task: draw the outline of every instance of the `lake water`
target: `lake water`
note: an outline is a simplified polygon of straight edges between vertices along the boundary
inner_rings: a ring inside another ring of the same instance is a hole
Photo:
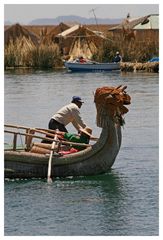
[[[70,102],[73,95],[80,95],[85,101],[81,109],[81,114],[86,123],[93,128],[93,135],[99,136],[101,130],[95,126],[96,110],[93,101],[93,92],[99,87],[111,85],[116,86],[121,84],[129,86],[127,89],[132,98],[132,103],[129,107],[129,111],[125,118],[126,123],[124,129],[122,129],[123,138],[121,148],[115,163],[110,171],[106,174],[100,176],[57,179],[51,184],[47,184],[46,179],[24,180],[19,179],[13,180],[5,180],[4,195],[4,232],[5,236],[155,236],[159,235],[159,134],[158,125],[159,79],[158,74],[149,73],[69,73],[65,71],[5,71],[5,88],[4,92],[5,96],[5,111],[4,115],[5,123],[9,123],[37,127],[47,128],[48,122],[51,116],[62,106]],[[69,131],[74,132],[73,126],[68,126]]]

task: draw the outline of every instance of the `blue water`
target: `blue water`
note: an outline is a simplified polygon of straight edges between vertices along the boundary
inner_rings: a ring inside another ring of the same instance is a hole
[[[72,95],[79,95],[84,99],[85,103],[82,107],[81,114],[86,123],[93,128],[93,135],[98,136],[101,130],[95,126],[96,110],[93,101],[93,93],[97,87],[111,85],[116,86],[120,84],[127,85],[128,92],[132,98],[132,103],[129,107],[129,112],[125,118],[126,123],[124,129],[122,130],[123,138],[121,149],[111,171],[101,176],[57,179],[51,184],[47,184],[46,179],[20,180],[22,179],[11,180],[5,179],[4,198],[4,232],[5,236],[105,236],[155,236],[159,235],[159,158],[158,154],[159,150],[158,131],[158,103],[159,83],[158,74],[150,73],[68,73],[65,71],[60,71],[56,72],[52,71],[47,72],[43,71],[7,71],[5,75],[5,123],[10,123],[31,126],[47,127],[48,121],[55,111],[65,104],[71,101]],[[69,131],[74,131],[73,126],[68,126]]]

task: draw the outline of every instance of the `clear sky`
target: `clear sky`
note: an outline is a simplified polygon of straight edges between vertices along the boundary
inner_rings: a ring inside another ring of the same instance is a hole
[[[4,6],[4,20],[9,21],[13,23],[19,22],[21,24],[27,24],[34,19],[39,18],[55,18],[58,16],[71,15],[75,15],[88,18],[94,17],[90,9],[94,9],[97,18],[125,18],[129,12],[131,17],[135,17],[144,16],[150,14],[159,13],[159,5],[157,2],[154,4],[149,3],[143,4],[138,3],[142,1],[135,1],[139,4],[126,4],[116,3],[116,0],[112,1],[112,3],[109,1],[98,1],[98,4],[96,3],[97,1],[94,0],[92,4],[89,0],[87,5],[84,0],[82,5],[80,0],[78,4],[74,4],[72,0],[70,4],[62,3],[64,1],[59,1],[61,4],[58,3],[58,1],[53,1],[56,4],[47,4],[43,1],[37,1],[40,3],[35,4],[35,0],[33,5],[28,1],[29,4],[20,4],[23,2],[18,0],[19,4],[14,4],[10,1],[5,1]]]

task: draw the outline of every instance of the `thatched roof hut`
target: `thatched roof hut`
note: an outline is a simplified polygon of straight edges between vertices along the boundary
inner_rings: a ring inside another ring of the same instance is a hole
[[[50,35],[55,35],[56,37],[56,35],[61,33],[70,28],[70,26],[66,24],[61,22],[61,23],[52,30],[49,34]]]
[[[33,45],[37,46],[38,44],[38,37],[31,32],[29,31],[24,27],[23,28],[20,24],[17,24],[13,25],[5,30],[4,37],[5,41],[5,45],[9,45],[11,41],[13,43],[15,43],[19,38],[20,42],[22,38],[23,40],[24,38]]]
[[[131,18],[129,17],[123,20],[122,23],[116,26],[109,29],[108,31],[112,31],[120,29],[124,29],[122,28],[125,27],[131,29],[143,29],[141,30],[150,29],[159,29],[159,15],[157,14],[151,14],[146,16],[135,18]]]
[[[96,52],[100,45],[105,39],[104,37],[96,33],[81,25],[76,25],[72,27],[59,34],[55,37],[55,42],[58,42],[61,47],[62,45],[64,55],[69,55],[71,59],[74,58],[79,57],[79,55],[81,55],[86,58],[91,58],[94,53]]]
[[[62,32],[63,32],[69,28],[69,26],[63,23],[60,23],[60,24],[52,29],[41,41],[41,43],[46,44],[52,44],[50,43],[54,42],[55,37]]]
[[[134,18],[128,17],[122,21],[122,23],[112,28],[108,29],[108,31],[109,35],[116,39],[133,40],[138,39],[136,40],[142,41],[145,39],[156,41],[158,42],[159,36],[159,15],[157,14],[152,14],[142,17]]]

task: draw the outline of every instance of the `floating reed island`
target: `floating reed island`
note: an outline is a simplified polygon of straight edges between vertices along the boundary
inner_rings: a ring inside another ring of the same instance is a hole
[[[70,60],[80,56],[100,63],[113,61],[116,51],[118,50],[122,56],[124,62],[121,65],[121,71],[128,71],[132,72],[136,71],[159,72],[159,62],[147,62],[155,56],[159,56],[159,29],[136,30],[136,34],[133,39],[133,34],[135,30],[125,32],[121,25],[119,30],[115,31],[111,26],[105,25],[106,26],[100,25],[100,29],[104,30],[99,34],[96,30],[97,25],[87,26],[83,26],[79,24],[72,27],[61,23],[56,26],[22,26],[18,23],[11,26],[5,26],[4,39],[4,69],[13,68],[29,68],[42,69],[55,68],[53,69],[64,68],[63,59],[66,60],[68,56]]]
[[[150,72],[154,72],[158,73],[159,71],[159,62],[153,62],[137,63],[139,62],[135,63],[125,62],[121,62],[120,67],[122,72],[123,71],[130,72],[141,71]]]

